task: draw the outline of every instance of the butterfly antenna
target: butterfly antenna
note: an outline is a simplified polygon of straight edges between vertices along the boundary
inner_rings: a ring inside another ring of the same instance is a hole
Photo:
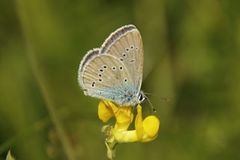
[[[145,95],[152,95],[152,93],[150,93],[144,92]]]
[[[148,102],[149,103],[152,110],[152,112],[156,113],[156,109],[155,108],[152,104],[148,97],[145,95],[146,98]]]

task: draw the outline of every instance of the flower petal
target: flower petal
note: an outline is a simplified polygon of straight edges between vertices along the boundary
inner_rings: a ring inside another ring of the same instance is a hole
[[[103,122],[107,122],[110,118],[114,116],[112,109],[108,107],[110,106],[106,105],[107,104],[103,102],[105,101],[101,101],[98,106],[98,115],[99,119],[103,121]]]
[[[137,135],[137,136],[139,140],[142,139],[144,130],[143,128],[142,113],[142,108],[139,104],[137,107],[137,114],[135,118],[135,127]]]
[[[160,125],[160,121],[156,116],[152,115],[147,117],[146,117],[143,122],[144,133],[145,135],[143,140],[141,141],[145,142],[153,140],[157,137]]]
[[[126,143],[135,142],[139,141],[138,136],[137,138],[136,130],[127,130],[123,131],[115,130],[113,133],[113,134],[115,141],[117,141],[119,143]]]

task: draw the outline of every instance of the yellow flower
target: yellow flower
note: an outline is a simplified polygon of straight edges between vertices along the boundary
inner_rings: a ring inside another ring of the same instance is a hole
[[[129,127],[133,120],[134,115],[133,112],[133,108],[130,106],[122,106],[120,107],[113,103],[109,101],[104,101],[99,102],[98,111],[98,115],[99,119],[106,123],[110,118],[115,117],[116,121],[114,127],[109,125],[103,127],[103,129],[107,137],[106,139],[106,143],[108,150],[108,156],[111,160],[111,156],[113,156],[113,149],[117,143],[139,142],[148,142],[153,140],[157,137],[160,124],[160,120],[155,116],[153,115],[147,116],[144,120],[142,117],[142,108],[139,104],[137,107],[137,113],[135,119],[135,129],[133,130],[128,130]]]

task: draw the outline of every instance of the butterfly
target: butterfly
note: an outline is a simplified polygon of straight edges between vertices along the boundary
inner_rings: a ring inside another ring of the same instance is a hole
[[[97,98],[111,101],[121,106],[134,106],[141,103],[145,100],[145,96],[141,89],[142,80],[143,74],[143,67],[144,55],[142,39],[139,31],[135,26],[130,24],[121,27],[109,35],[109,37],[105,41],[100,48],[96,48],[89,51],[87,53],[83,58],[80,63],[78,73],[78,81],[80,86],[83,90],[85,95]]]

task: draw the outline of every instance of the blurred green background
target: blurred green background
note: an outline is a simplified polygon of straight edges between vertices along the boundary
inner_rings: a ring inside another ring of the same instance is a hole
[[[118,0],[49,0],[0,0],[0,7],[0,152],[1,160],[4,159],[9,148],[18,160],[89,160],[106,160],[106,149],[104,143],[104,137],[100,131],[103,125],[97,117],[97,105],[99,100],[84,96],[77,83],[77,72],[79,63],[84,54],[90,49],[101,46],[106,37],[113,31],[124,24],[135,24],[140,31],[144,42],[145,56],[143,90],[151,94],[150,99],[157,110],[157,113],[161,120],[161,130],[158,138],[150,143],[142,143],[122,144],[117,147],[117,160],[124,160],[136,159],[141,160],[194,160],[213,160],[240,159],[239,151],[240,147],[240,0],[234,0],[170,0]],[[145,116],[150,113],[148,104],[144,102]]]

